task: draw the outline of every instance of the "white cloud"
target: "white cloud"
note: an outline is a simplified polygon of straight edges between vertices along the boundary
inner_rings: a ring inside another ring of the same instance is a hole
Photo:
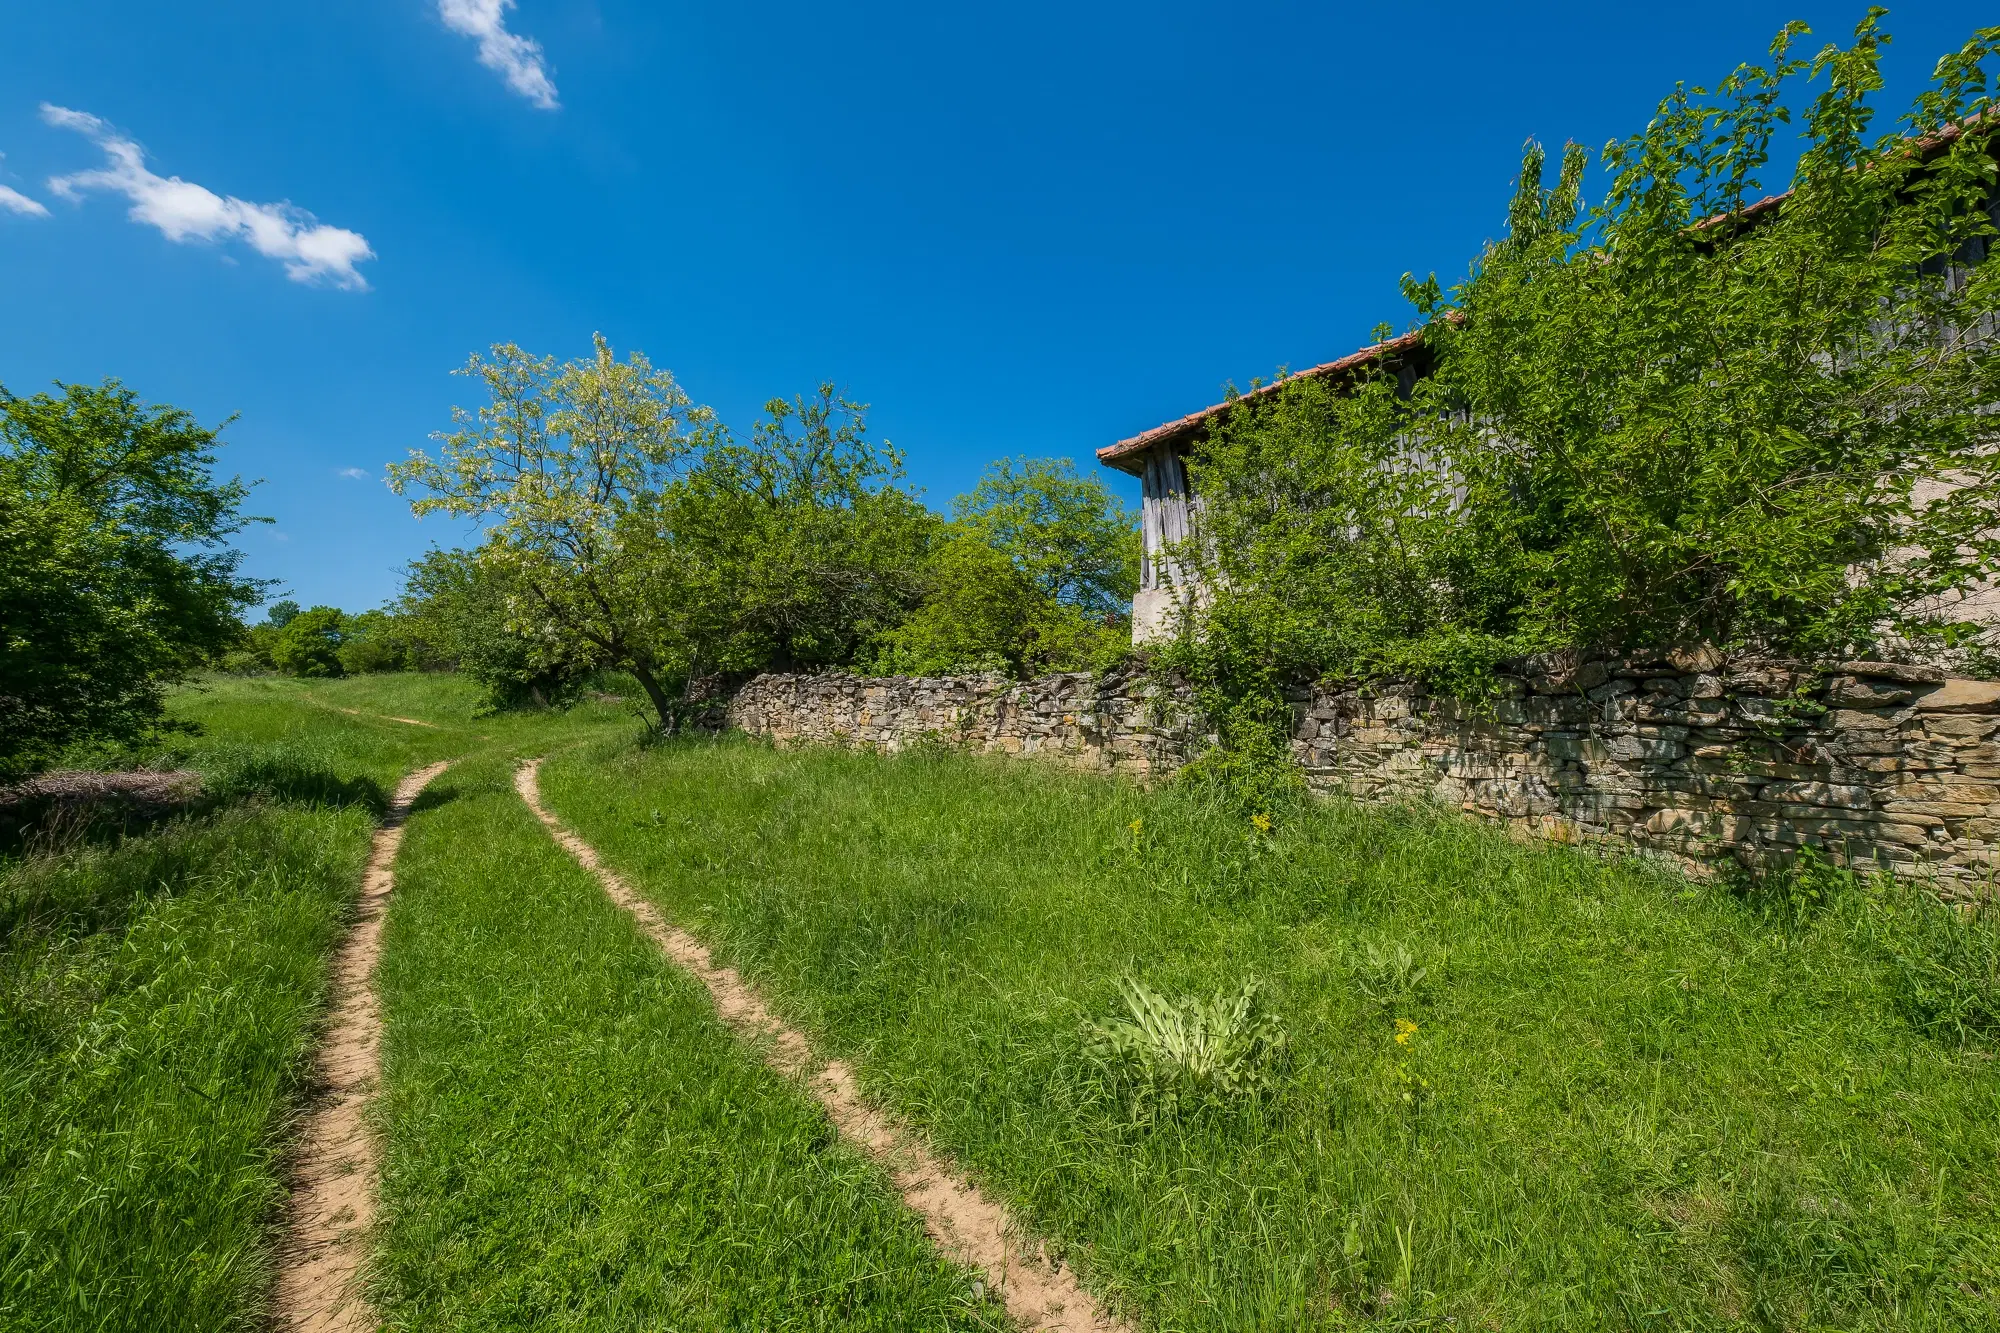
[[[106,154],[106,168],[52,178],[48,187],[59,197],[75,200],[91,189],[122,194],[131,201],[130,219],[153,226],[174,242],[240,240],[264,256],[282,262],[289,277],[301,283],[325,282],[344,289],[365,290],[368,285],[354,266],[375,256],[360,233],[318,223],[311,214],[288,203],[262,204],[220,196],[202,186],[173,177],[163,178],[146,168],[143,148],[93,115],[44,103],[40,112],[50,126],[74,130],[92,139]]]
[[[358,467],[347,467],[338,470],[337,475],[343,478],[366,481],[372,479],[372,474]]]
[[[48,217],[48,209],[38,201],[4,185],[0,185],[0,211],[9,211],[26,216]],[[4,159],[5,154],[0,154],[0,159]]]
[[[559,106],[557,90],[547,70],[539,42],[507,31],[504,13],[515,6],[515,0],[438,0],[439,16],[449,29],[479,41],[478,58],[480,63],[500,74],[509,87],[543,110],[555,110]]]
[[[6,186],[0,184],[0,210],[9,211],[26,216],[48,216],[48,209],[38,201]]]

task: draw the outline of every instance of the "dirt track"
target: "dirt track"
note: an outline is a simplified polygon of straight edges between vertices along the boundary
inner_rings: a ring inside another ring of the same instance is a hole
[[[333,1014],[317,1063],[318,1093],[297,1154],[285,1236],[279,1248],[273,1303],[276,1326],[297,1333],[364,1333],[376,1323],[358,1283],[375,1208],[378,1156],[366,1123],[366,1105],[379,1081],[381,1014],[370,980],[380,953],[384,911],[393,886],[393,863],[411,806],[423,788],[449,766],[444,761],[412,773],[400,783],[374,839],[352,929],[335,958],[332,975]]]
[[[516,775],[517,790],[559,843],[598,878],[611,898],[632,914],[672,960],[694,974],[707,987],[723,1020],[744,1036],[766,1044],[766,1060],[782,1074],[802,1080],[827,1111],[842,1136],[867,1152],[888,1170],[906,1205],[921,1215],[934,1242],[953,1260],[983,1269],[1015,1319],[1037,1333],[1129,1333],[1128,1326],[1102,1312],[1071,1271],[1045,1259],[1038,1245],[1021,1245],[1004,1207],[958,1175],[917,1136],[862,1100],[852,1070],[840,1060],[821,1062],[802,1033],[783,1024],[735,969],[717,966],[703,944],[673,924],[606,866],[593,848],[564,827],[540,801],[537,777],[540,759],[523,763]]]

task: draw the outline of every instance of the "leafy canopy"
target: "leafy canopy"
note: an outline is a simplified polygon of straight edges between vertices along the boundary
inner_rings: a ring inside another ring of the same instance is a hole
[[[1079,477],[1071,459],[1004,458],[991,463],[974,490],[953,500],[953,516],[959,526],[1007,556],[1047,597],[1090,614],[1121,614],[1127,609],[1139,583],[1140,542],[1136,523],[1098,476]]]
[[[219,481],[211,474],[220,430],[201,427],[188,413],[168,406],[146,406],[114,379],[97,386],[71,384],[25,398],[0,391],[0,771],[18,771],[47,763],[65,746],[84,739],[134,739],[161,723],[164,688],[231,643],[241,631],[238,614],[261,595],[262,585],[238,575],[241,556],[226,541],[249,521],[239,511],[248,489],[240,480]]]
[[[479,557],[508,586],[508,626],[528,639],[543,664],[575,661],[581,654],[632,671],[665,723],[674,708],[662,678],[670,656],[671,623],[648,582],[648,563],[627,539],[626,518],[652,501],[714,434],[713,414],[691,403],[671,375],[635,353],[621,364],[600,334],[592,356],[562,364],[503,343],[459,371],[482,386],[489,402],[472,411],[454,407],[454,429],[439,435],[437,457],[418,450],[388,470],[393,490],[425,492],[411,504],[418,516],[434,512],[493,521]]]
[[[271,643],[270,654],[274,666],[289,674],[304,677],[330,677],[343,675],[342,650],[351,637],[348,619],[340,609],[328,606],[317,606],[288,618]]]
[[[2000,567],[2000,463],[1986,406],[2000,400],[2000,266],[1986,261],[1996,233],[1988,73],[2000,29],[1983,29],[1945,60],[1896,133],[1871,138],[1883,35],[1873,10],[1850,44],[1795,58],[1798,23],[1778,34],[1767,63],[1739,67],[1714,89],[1677,87],[1645,129],[1602,150],[1608,188],[1593,206],[1581,197],[1587,154],[1569,146],[1554,184],[1544,184],[1545,153],[1529,145],[1505,232],[1458,285],[1404,281],[1425,322],[1421,348],[1342,385],[1302,376],[1235,406],[1193,459],[1202,531],[1184,553],[1213,594],[1172,656],[1249,735],[1282,725],[1282,684],[1304,678],[1410,675],[1473,691],[1501,658],[1550,648],[1646,649],[1684,641],[1813,657],[1963,636],[1952,608]],[[1785,199],[1752,212],[1777,132],[1797,119],[1803,143]]]

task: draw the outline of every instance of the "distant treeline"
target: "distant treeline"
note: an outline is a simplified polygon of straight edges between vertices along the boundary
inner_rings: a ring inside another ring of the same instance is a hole
[[[482,513],[503,521],[473,550],[434,550],[408,568],[405,592],[387,607],[357,614],[281,600],[218,661],[226,671],[322,676],[401,670],[457,669],[483,683],[496,706],[557,704],[605,667],[630,671],[659,705],[665,726],[729,676],[766,669],[849,670],[872,674],[1031,673],[1106,665],[1129,650],[1129,601],[1138,581],[1139,539],[1133,519],[1097,477],[1079,477],[1069,459],[1001,459],[943,517],[902,484],[899,455],[867,441],[862,409],[823,387],[815,397],[772,401],[750,444],[738,444],[639,357],[621,367],[600,344],[598,357],[559,368],[505,347],[475,369],[508,368],[496,387],[502,453],[512,449],[523,421],[537,422],[534,460],[514,473]],[[474,431],[446,440],[448,464],[419,456],[398,478],[441,493],[469,474],[492,487],[492,458],[467,454],[486,447],[495,408],[460,416]],[[577,403],[602,403],[627,398],[583,440]],[[506,400],[525,379],[537,381],[535,405]],[[664,467],[648,464],[646,450],[672,456]]]
[[[166,689],[202,668],[316,677],[394,670],[458,669],[484,684],[496,706],[560,704],[601,670],[625,671],[640,684],[665,728],[731,675],[770,668],[888,673],[1033,672],[1099,665],[1124,653],[1140,548],[1133,519],[1097,478],[1079,477],[1069,460],[1003,459],[941,516],[903,483],[900,454],[867,440],[862,408],[824,387],[814,396],[774,401],[744,444],[640,357],[617,364],[600,340],[594,357],[561,366],[506,345],[467,368],[489,388],[491,402],[458,418],[437,461],[417,453],[391,480],[427,493],[413,507],[480,517],[487,539],[471,550],[434,550],[408,568],[405,591],[387,607],[358,613],[279,600],[256,625],[242,616],[278,589],[244,574],[231,538],[256,519],[241,513],[249,488],[213,474],[218,433],[170,405],[147,406],[114,379],[21,398],[0,389],[0,781],[56,763],[81,743],[128,742],[168,729]]]

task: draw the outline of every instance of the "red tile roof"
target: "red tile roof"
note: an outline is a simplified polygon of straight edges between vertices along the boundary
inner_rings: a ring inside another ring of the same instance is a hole
[[[1240,399],[1235,399],[1174,420],[1096,451],[1099,463],[1136,474],[1138,457],[1159,444],[1190,438]],[[1420,329],[1357,351],[1340,359],[1306,369],[1244,394],[1241,398],[1254,398],[1276,392],[1289,378],[1335,376],[1361,368],[1415,346],[1423,337]],[[2000,118],[2000,112],[1983,110],[1937,132],[1914,140],[1911,147],[1926,160],[1974,126]],[[1705,231],[1728,221],[1751,222],[1773,213],[1789,198],[1789,192],[1763,198],[1732,213],[1719,214],[1693,224],[1696,231]],[[1460,318],[1455,311],[1446,313],[1446,318]]]
[[[1138,456],[1157,445],[1190,437],[1203,428],[1207,422],[1225,411],[1236,402],[1275,393],[1290,379],[1300,377],[1330,377],[1353,371],[1416,346],[1423,334],[1420,329],[1360,350],[1337,360],[1312,367],[1255,389],[1239,398],[1201,410],[1098,450],[1096,456],[1100,463],[1131,472]]]

